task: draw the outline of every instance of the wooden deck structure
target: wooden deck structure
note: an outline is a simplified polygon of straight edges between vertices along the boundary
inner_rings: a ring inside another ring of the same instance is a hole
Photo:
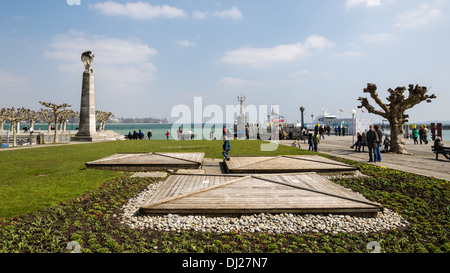
[[[291,155],[289,156],[285,155],[283,156],[271,156],[249,157],[231,157],[231,161],[225,161],[226,167],[229,173],[289,173],[312,172],[340,172],[353,171],[357,170],[357,167],[349,165],[319,156],[311,155]]]
[[[374,216],[383,209],[381,205],[370,201],[360,195],[334,183],[326,178],[315,173],[298,173],[294,174],[262,174],[240,175],[174,175],[169,177],[149,198],[140,208],[141,214],[165,214],[169,213],[180,214],[250,214],[259,213],[342,214]]]
[[[203,165],[204,153],[128,153],[126,154],[116,154],[105,158],[90,162],[86,162],[86,166],[90,168],[110,170],[129,171],[139,172],[152,171],[163,171],[181,169],[198,169]]]

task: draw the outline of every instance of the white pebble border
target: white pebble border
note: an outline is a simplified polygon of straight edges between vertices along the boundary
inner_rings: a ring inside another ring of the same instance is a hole
[[[390,230],[405,227],[410,224],[398,214],[386,208],[374,218],[368,218],[345,215],[314,215],[310,214],[302,215],[288,213],[276,214],[269,214],[265,213],[239,216],[221,216],[217,217],[200,215],[180,215],[176,214],[158,215],[143,215],[138,212],[140,207],[156,190],[162,182],[149,185],[147,189],[128,200],[126,204],[120,209],[120,215],[112,215],[122,223],[133,229],[148,229],[167,232],[171,231],[176,232],[187,231],[210,232],[224,233],[235,232],[258,232],[273,233],[277,234],[282,233],[327,233],[334,234],[342,232],[351,233],[373,233],[385,230]]]

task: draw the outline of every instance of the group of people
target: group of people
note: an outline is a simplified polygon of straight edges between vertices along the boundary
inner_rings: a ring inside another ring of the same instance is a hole
[[[134,131],[132,132],[134,133],[129,132],[127,136],[126,135],[127,139],[132,140],[141,140],[145,138],[145,137],[144,133],[140,130],[138,132]],[[150,129],[149,132],[147,134],[148,139],[150,140],[152,136],[152,132]]]
[[[357,141],[350,147],[356,149],[354,150],[360,152],[362,147],[364,153],[364,147],[367,146],[369,154],[369,162],[381,162],[382,158],[381,153],[384,152],[389,152],[389,148],[391,141],[387,135],[383,141],[383,134],[381,130],[379,125],[370,125],[367,133],[363,132],[357,134]],[[384,146],[384,149],[381,148]]]
[[[419,144],[419,140],[420,140],[420,144],[424,144],[422,143],[428,144],[428,133],[429,131],[425,124],[418,130],[417,131],[417,127],[414,128],[412,132],[412,137],[414,141],[414,145]]]
[[[391,141],[386,135],[383,141],[383,133],[381,130],[379,125],[370,125],[368,133],[358,133],[356,142],[349,148],[355,148],[355,153],[356,151],[360,152],[362,147],[364,153],[364,147],[367,146],[369,153],[369,162],[381,162],[381,152],[388,152]],[[384,149],[381,148],[384,146]]]
[[[369,154],[369,162],[381,162],[382,158],[381,159],[381,154],[382,140],[383,134],[379,126],[380,125],[369,125],[369,130],[366,134],[367,145]]]

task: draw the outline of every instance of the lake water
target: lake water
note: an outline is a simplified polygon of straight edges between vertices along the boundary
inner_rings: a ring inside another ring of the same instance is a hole
[[[139,132],[140,129],[146,137],[149,130],[153,131],[152,132],[152,139],[166,139],[165,135],[168,130],[172,130],[173,124],[143,124],[145,123],[129,124],[130,123],[124,124],[109,123],[105,125],[105,130],[111,130],[118,133],[122,135],[128,135],[128,133],[133,134],[134,131]],[[39,123],[34,125],[34,129],[37,130],[48,131],[48,125],[46,124]],[[218,138],[222,138],[222,133],[223,127],[214,130],[214,137]],[[78,124],[67,124],[67,130],[77,130]],[[183,128],[183,133],[186,133],[190,129],[196,133],[193,125],[191,128]],[[210,125],[207,130],[205,138],[209,139],[210,133]],[[232,132],[232,125],[226,125],[226,128]],[[8,130],[10,125],[5,123],[4,130]],[[21,125],[20,128],[22,129],[29,125]],[[177,126],[175,129],[179,128]],[[200,132],[198,135],[202,134]]]
[[[168,130],[172,130],[173,124],[141,124],[143,123],[135,124],[121,124],[109,123],[111,124],[106,124],[105,129],[114,131],[122,135],[126,135],[130,132],[136,131],[137,133],[140,129],[146,137],[148,131],[151,130],[152,132],[152,139],[166,139],[165,135]],[[442,130],[443,137],[443,141],[450,141],[450,130]],[[35,124],[35,130],[47,130],[48,127],[47,124]],[[222,128],[214,130],[216,131],[214,135],[216,138],[220,138],[222,135]],[[67,129],[70,130],[76,130],[76,127],[78,127],[78,124],[68,124]],[[233,125],[226,125],[226,128],[233,132]],[[210,130],[208,127],[205,138],[209,139]],[[4,129],[5,130],[9,129],[9,124],[5,124]],[[183,133],[187,132],[189,128],[183,128]],[[22,128],[28,125],[21,125],[21,129]],[[190,128],[194,131],[194,125]]]

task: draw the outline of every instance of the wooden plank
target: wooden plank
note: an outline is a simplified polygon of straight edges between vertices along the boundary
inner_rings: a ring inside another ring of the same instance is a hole
[[[299,172],[322,171],[327,171],[332,172],[348,170],[349,171],[357,170],[356,167],[318,156],[278,156],[276,157],[232,157],[230,161],[226,161],[226,166],[230,173],[266,173],[271,172],[275,173],[286,172]]]
[[[88,168],[107,169],[113,170],[134,171],[150,171],[157,170],[180,169],[195,169],[201,167],[203,161],[204,153],[173,153],[173,157],[170,153],[161,154],[153,153],[132,153],[128,154],[118,154],[94,161],[85,163]]]
[[[248,179],[248,177],[239,177],[241,178],[234,179],[218,185],[210,187],[200,188],[202,189],[197,189],[191,192],[184,193],[177,196],[168,196],[168,198],[161,200],[157,202],[154,202],[150,204],[147,203],[142,206],[146,208],[147,208],[158,205],[162,203],[165,203],[190,196],[196,194],[206,191],[208,191],[234,183],[244,179]]]
[[[153,153],[153,154],[161,156],[166,157],[173,159],[180,160],[196,164],[202,164],[204,156],[204,153]]]
[[[317,213],[324,212],[375,213],[381,209],[378,205],[367,200],[362,202],[356,198],[355,194],[351,195],[354,199],[315,191],[301,189],[292,185],[309,185],[314,189],[343,191],[347,195],[352,192],[334,186],[332,182],[315,174],[291,174],[286,176],[265,175],[266,180],[260,178],[243,176],[237,178],[230,176],[212,176],[198,175],[194,177],[185,176],[178,181],[185,184],[182,190],[176,190],[178,196],[172,195],[167,195],[163,198],[150,200],[140,208],[143,213],[232,213],[295,212],[299,213],[308,211]],[[189,193],[185,193],[186,185],[190,186]],[[207,179],[210,181],[209,186],[202,182]],[[300,181],[298,183],[292,182],[296,180]],[[301,180],[307,183],[301,184]],[[329,187],[321,184],[329,184]]]

